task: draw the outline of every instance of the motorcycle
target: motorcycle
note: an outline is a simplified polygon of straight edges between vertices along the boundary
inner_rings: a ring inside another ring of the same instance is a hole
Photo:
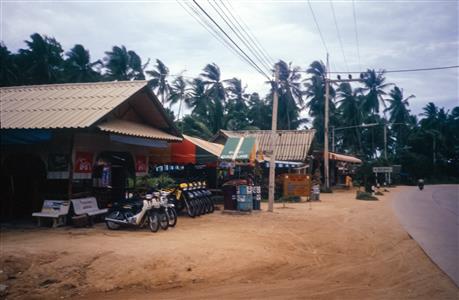
[[[163,190],[159,192],[160,196],[160,212],[165,214],[167,218],[168,222],[168,227],[175,227],[175,226],[177,222],[177,213],[175,209],[175,206],[174,201],[172,197],[170,197],[171,192],[164,190]],[[164,228],[162,229],[166,229],[168,228]]]
[[[422,191],[424,187],[424,182],[418,182],[418,186],[419,190],[421,190]]]
[[[127,201],[119,202],[115,202],[105,218],[107,228],[111,230],[116,230],[123,226],[129,226],[142,228],[148,225],[152,232],[158,232],[160,225],[160,216],[157,210],[152,208],[156,207],[154,203],[159,201],[155,199],[152,194],[148,193],[143,198],[135,197],[131,198]]]

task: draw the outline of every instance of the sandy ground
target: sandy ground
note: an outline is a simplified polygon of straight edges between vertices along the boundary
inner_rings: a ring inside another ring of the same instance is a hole
[[[81,299],[245,299],[423,299],[457,299],[459,290],[452,282],[425,254],[400,225],[391,208],[391,197],[398,189],[392,189],[378,201],[356,201],[353,192],[339,192],[322,196],[322,202],[290,204],[285,208],[277,205],[274,213],[261,212],[248,216],[225,215],[218,212],[194,219],[182,216],[175,229],[154,233],[144,230],[108,231],[103,224],[87,229],[66,228],[52,229],[8,229],[1,232],[1,262],[0,283],[8,286],[8,299],[59,299],[71,297]]]

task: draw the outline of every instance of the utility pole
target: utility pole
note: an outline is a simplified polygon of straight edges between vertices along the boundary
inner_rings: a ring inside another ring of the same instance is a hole
[[[325,86],[325,101],[324,124],[324,151],[323,155],[324,159],[324,171],[325,185],[325,189],[328,190],[330,186],[329,185],[329,146],[328,136],[329,114],[329,80],[328,76],[329,68],[329,55],[327,52],[326,63]]]
[[[386,161],[387,159],[387,125],[385,122],[384,127],[384,157]]]
[[[268,207],[268,211],[273,212],[275,193],[275,162],[277,146],[277,123],[278,101],[278,93],[279,69],[277,64],[275,65],[274,84],[274,91],[273,100],[272,117],[271,142],[271,154],[270,158],[269,179],[269,186]]]

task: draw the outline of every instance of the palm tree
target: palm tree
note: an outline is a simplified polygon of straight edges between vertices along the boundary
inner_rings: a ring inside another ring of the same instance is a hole
[[[54,83],[59,81],[61,77],[63,57],[62,56],[63,50],[60,44],[53,38],[52,38],[35,33],[30,36],[31,40],[29,41],[25,41],[29,49],[19,49],[20,58],[20,62],[26,77],[27,83],[35,84]]]
[[[250,126],[254,128],[263,130],[267,130],[271,128],[272,108],[266,100],[261,98],[258,93],[252,93],[249,98],[248,102],[249,104],[248,117],[250,124]]]
[[[323,144],[324,130],[324,122],[325,90],[325,80],[327,69],[322,61],[313,61],[305,72],[313,76],[303,82],[306,89],[304,93],[308,100],[306,103],[305,108],[309,108],[309,115],[314,118],[313,123],[313,128],[317,130],[315,137],[318,144]],[[330,84],[329,89],[329,111],[330,115],[329,124],[332,126],[337,124],[336,118],[334,113],[335,111],[335,105],[333,101],[335,97],[335,89]]]
[[[99,81],[101,78],[101,74],[92,68],[102,65],[102,63],[100,60],[93,62],[90,61],[90,56],[89,51],[85,49],[81,44],[76,44],[71,50],[66,53],[67,57],[65,61],[64,68],[66,75],[66,82],[90,82]]]
[[[384,70],[377,71],[368,69],[363,75],[362,81],[364,86],[363,90],[367,92],[365,101],[362,107],[365,112],[370,112],[379,113],[380,109],[380,101],[386,107],[383,97],[386,94],[385,89],[394,84],[390,83],[385,83],[386,79],[384,76],[385,72]]]
[[[164,107],[169,96],[170,90],[170,86],[168,82],[169,69],[160,59],[156,59],[155,69],[150,71],[145,72],[153,78],[149,81],[150,85],[155,91],[158,96],[161,96],[161,101]]]
[[[363,117],[361,108],[363,100],[360,89],[353,89],[349,83],[341,83],[337,90],[337,96],[339,105],[338,112],[341,121],[340,126],[357,126],[362,124]],[[360,128],[356,127],[354,129],[344,130],[341,132],[343,135],[343,148],[349,149],[353,152],[362,151]]]
[[[214,63],[205,66],[202,73],[200,75],[203,77],[204,81],[203,81],[207,88],[207,92],[212,102],[211,105],[208,105],[208,114],[210,125],[211,130],[215,133],[223,127],[224,105],[225,105],[226,95],[225,89],[222,81],[221,80],[221,73],[219,67]]]
[[[213,132],[209,130],[209,129],[205,123],[201,120],[195,116],[191,115],[186,115],[180,122],[179,126],[183,129],[183,133],[192,136],[201,138],[206,140],[210,139],[213,135]]]
[[[245,128],[249,126],[248,113],[248,108],[246,104],[248,95],[245,92],[245,87],[242,86],[241,79],[233,78],[225,81],[227,84],[228,99],[226,107],[227,114],[226,115],[225,128],[229,130],[240,130]]]
[[[119,46],[114,46],[111,51],[105,52],[106,56],[104,59],[105,65],[106,70],[107,68],[107,78],[110,80],[145,80],[144,70],[148,63],[142,65],[141,58],[133,51],[128,51],[125,46],[117,47]]]
[[[0,43],[0,65],[2,66],[0,69],[0,86],[10,86],[20,84],[19,79],[19,70],[17,65],[15,61],[15,57],[7,48],[1,41]]]
[[[180,120],[181,116],[181,114],[182,104],[184,100],[190,97],[187,87],[187,83],[184,79],[183,76],[178,76],[173,82],[171,88],[170,86],[169,107],[170,107],[178,102],[179,102],[178,114],[177,119]],[[183,127],[182,130],[183,132]]]
[[[204,81],[200,78],[195,78],[191,83],[190,94],[189,92],[189,97],[185,98],[185,102],[188,107],[192,109],[192,114],[205,122],[208,121],[208,106],[210,102],[208,95],[206,91],[206,87]]]
[[[295,129],[308,120],[300,118],[300,112],[304,105],[303,97],[304,93],[301,89],[301,76],[299,67],[293,67],[291,62],[288,64],[281,60],[276,64],[279,71],[279,83],[278,90],[279,96],[278,129]]]
[[[389,121],[393,123],[407,123],[410,115],[407,108],[409,105],[409,100],[416,97],[413,95],[408,96],[410,97],[404,98],[403,94],[403,90],[396,86],[389,92],[390,98],[384,100],[390,104],[385,110],[385,111],[390,113]]]
[[[410,116],[408,108],[409,104],[409,99],[415,98],[414,94],[404,99],[403,90],[396,86],[389,92],[390,98],[384,100],[390,105],[383,111],[390,113],[389,121],[392,123],[397,123],[395,129],[396,133],[397,147],[399,149],[405,145],[406,139],[408,135],[408,131],[400,124],[404,124],[408,125],[410,121]]]

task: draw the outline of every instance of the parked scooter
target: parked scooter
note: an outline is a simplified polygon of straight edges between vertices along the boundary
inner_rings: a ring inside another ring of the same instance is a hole
[[[168,227],[173,227],[176,225],[177,221],[177,213],[175,209],[175,205],[173,199],[170,197],[171,191],[161,190],[159,195],[160,199],[160,212],[165,214],[167,218],[168,222]],[[168,228],[164,228],[162,229],[166,229]]]
[[[206,189],[206,185],[205,182],[197,181],[193,181],[191,182],[181,183],[175,190],[171,191],[170,196],[175,204],[176,210],[179,211],[185,209],[188,215],[193,218],[200,215],[213,212],[215,207],[211,198],[212,193]]]
[[[160,216],[157,210],[153,209],[155,202],[159,202],[159,199],[155,199],[151,193],[147,193],[143,199],[139,197],[135,197],[123,202],[115,202],[109,212],[105,219],[108,229],[114,230],[118,229],[122,226],[130,226],[144,228],[147,224],[152,232],[157,232],[160,226]]]
[[[423,179],[419,179],[418,182],[418,186],[419,190],[421,190],[422,191],[424,187],[424,180]]]

